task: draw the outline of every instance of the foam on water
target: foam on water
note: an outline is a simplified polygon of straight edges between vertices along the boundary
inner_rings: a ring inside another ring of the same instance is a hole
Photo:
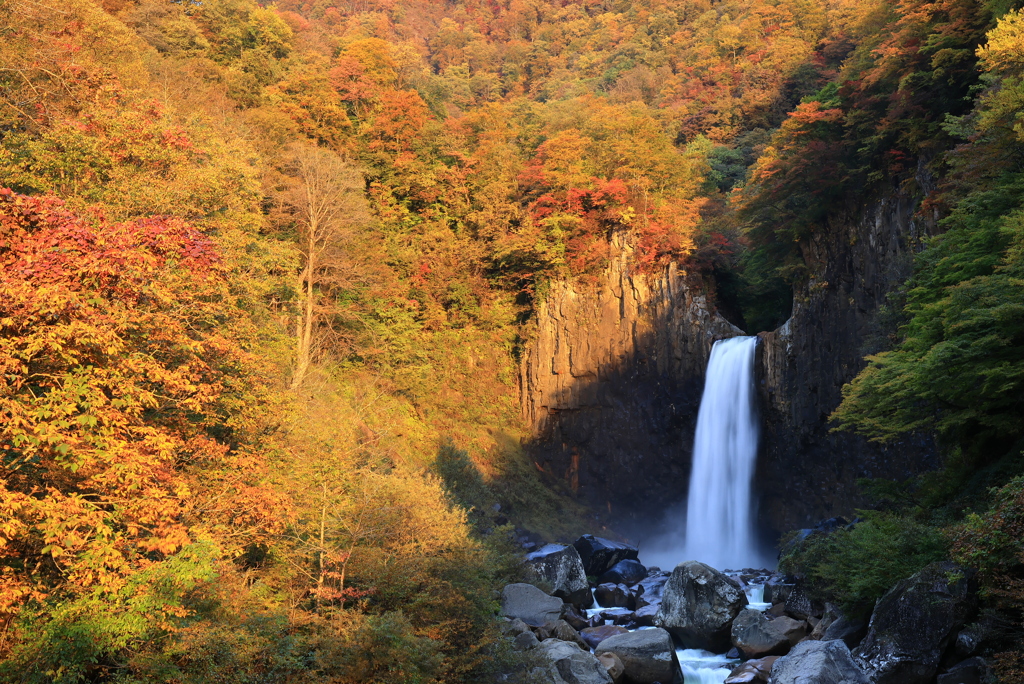
[[[731,672],[728,665],[736,661],[731,661],[723,655],[717,655],[710,652],[696,649],[678,649],[676,653],[684,680],[684,684],[722,684]]]

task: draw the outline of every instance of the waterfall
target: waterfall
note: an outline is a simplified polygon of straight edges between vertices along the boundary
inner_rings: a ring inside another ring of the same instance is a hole
[[[737,568],[754,563],[758,555],[752,520],[751,487],[755,467],[758,443],[758,425],[754,400],[753,362],[757,339],[753,337],[736,337],[714,343],[708,366],[695,435],[687,512],[684,557],[698,560],[718,569]]]

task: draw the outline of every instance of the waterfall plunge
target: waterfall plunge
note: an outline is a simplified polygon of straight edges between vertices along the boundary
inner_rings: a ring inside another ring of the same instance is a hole
[[[754,400],[753,360],[757,342],[755,337],[735,337],[714,343],[707,370],[705,385],[698,415],[687,509],[675,508],[668,510],[660,530],[641,540],[641,553],[647,564],[669,569],[686,560],[698,560],[720,570],[747,567],[773,568],[775,564],[770,554],[761,548],[754,531],[751,493],[758,443],[758,425]],[[685,532],[679,523],[686,520]]]
[[[718,569],[737,568],[753,563],[758,555],[754,536],[751,501],[751,486],[755,468],[758,442],[758,425],[754,400],[753,362],[757,339],[753,337],[736,337],[714,343],[707,370],[705,384],[698,415],[687,509],[684,557],[701,561]]]

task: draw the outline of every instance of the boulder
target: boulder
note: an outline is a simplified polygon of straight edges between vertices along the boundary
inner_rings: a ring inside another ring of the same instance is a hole
[[[582,561],[587,575],[594,576],[599,576],[611,569],[619,561],[630,559],[635,561],[638,557],[638,549],[634,546],[589,535],[584,535],[572,543]]]
[[[596,648],[605,639],[610,637],[628,633],[628,631],[625,627],[616,625],[601,625],[581,630],[580,635],[590,648]]]
[[[539,550],[527,555],[525,559],[525,565],[541,578],[552,586],[551,594],[581,608],[589,608],[592,604],[592,597],[583,564],[578,553],[574,547],[556,544],[548,544]]]
[[[824,630],[821,639],[827,641],[838,639],[842,640],[850,649],[854,649],[862,640],[867,632],[868,627],[866,619],[850,618],[835,606],[832,611],[831,619]]]
[[[506,620],[500,627],[501,632],[508,636],[514,636],[518,634],[531,631],[530,626],[520,619],[516,618]]]
[[[800,586],[793,588],[785,600],[785,613],[798,620],[806,620],[811,617],[820,617],[824,612],[824,606],[817,602],[812,600]]]
[[[599,661],[605,667],[612,679],[617,684],[624,679],[624,666],[621,660],[613,653],[608,652],[596,656]]]
[[[623,584],[631,587],[647,577],[647,569],[636,560],[628,559],[618,562],[610,569],[597,578],[599,583],[604,583]]]
[[[563,611],[562,616],[565,621],[569,623],[572,627],[578,631],[587,627],[591,626],[591,620],[586,614],[571,603],[567,603],[563,605]]]
[[[772,667],[768,684],[870,684],[870,680],[858,666],[845,644],[841,641],[820,641],[806,640],[796,645],[788,655],[778,658]]]
[[[626,608],[608,608],[600,612],[598,616],[602,622],[607,621],[611,621],[617,625],[626,625],[635,622],[636,617],[634,612]]]
[[[546,624],[540,627],[533,628],[533,631],[541,642],[549,638],[554,638],[578,645],[581,649],[589,651],[591,647],[587,642],[583,640],[578,632],[564,620],[557,620]]]
[[[514,649],[522,651],[533,649],[540,644],[540,641],[534,633],[529,631],[514,635],[513,639]]]
[[[669,575],[659,575],[655,576],[649,576],[641,581],[633,587],[633,592],[635,597],[636,607],[638,610],[646,606],[660,605],[662,598],[664,588],[669,579]]]
[[[774,663],[778,658],[778,656],[770,656],[760,659],[748,660],[733,671],[729,677],[725,680],[724,684],[767,684]]]
[[[765,584],[763,595],[764,602],[773,603],[785,603],[789,596],[796,587],[795,583],[788,583],[783,581],[777,577],[772,577]]]
[[[752,609],[745,609],[736,618],[732,624],[731,633],[732,642],[744,658],[757,658],[769,655],[784,655],[797,643],[807,635],[807,623],[787,617],[780,617],[770,620],[760,611]]]
[[[655,621],[660,608],[660,603],[659,604],[646,606],[638,609],[634,612],[635,620],[635,624],[638,626],[656,626]]]
[[[536,672],[532,673],[531,680],[537,682],[552,682],[556,684],[613,684],[613,680],[604,665],[592,654],[571,643],[552,638],[542,642],[533,651],[550,664],[544,671],[545,677],[539,679]]]
[[[548,622],[556,621],[560,619],[563,603],[561,599],[548,595],[533,585],[522,583],[506,585],[501,592],[501,610],[503,615],[512,618],[518,618],[532,626],[541,626]]]
[[[632,609],[634,604],[634,598],[628,587],[623,584],[613,584],[607,583],[598,585],[594,592],[594,597],[598,605],[602,607],[615,608],[628,608]]]
[[[934,679],[943,654],[973,610],[975,597],[963,569],[950,562],[932,563],[911,577],[898,583],[877,602],[869,623],[868,634],[854,653],[857,661],[876,684],[926,684]]]
[[[730,629],[733,619],[743,610],[747,600],[745,595],[734,581],[716,570],[698,561],[688,561],[676,566],[664,588],[662,600],[655,622],[659,626],[668,630],[677,637],[685,648],[698,648],[718,653],[725,652],[730,647]]]
[[[656,682],[671,683],[679,669],[675,656],[674,646],[670,635],[665,629],[654,629],[640,630],[607,638],[595,649],[595,654],[614,653],[621,661],[625,669],[624,673],[627,680],[636,684],[652,684]]]
[[[984,659],[975,657],[954,665],[946,673],[938,675],[937,684],[985,684],[992,679],[992,670]]]

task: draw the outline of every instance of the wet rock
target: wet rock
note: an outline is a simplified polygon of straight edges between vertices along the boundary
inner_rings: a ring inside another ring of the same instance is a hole
[[[601,625],[581,630],[580,635],[590,648],[595,648],[605,639],[622,634],[629,633],[625,627],[616,625]]]
[[[590,620],[585,613],[572,604],[567,603],[563,605],[563,609],[562,618],[575,629],[579,631],[587,627],[591,626]]]
[[[769,684],[870,684],[870,681],[855,661],[846,645],[841,641],[820,641],[806,640],[796,645],[788,655],[779,658],[773,665],[769,679]]]
[[[581,559],[587,575],[594,576],[599,576],[610,570],[617,563],[623,560],[636,560],[638,556],[638,548],[627,544],[589,535],[584,535],[572,543]]]
[[[731,634],[732,642],[744,658],[755,658],[771,655],[784,655],[807,634],[807,623],[782,616],[771,621],[759,610],[748,609],[742,611],[732,623]]]
[[[687,648],[698,648],[720,653],[726,651],[730,645],[730,629],[732,621],[743,609],[746,604],[746,597],[733,580],[714,569],[697,561],[687,561],[677,566],[673,571],[664,589],[661,605],[655,623],[668,630]]]
[[[548,622],[560,619],[563,603],[561,599],[548,595],[533,585],[522,583],[517,583],[504,586],[501,595],[501,610],[503,615],[512,618],[518,618],[532,626],[541,626]]]
[[[854,654],[858,662],[876,684],[925,684],[935,677],[942,655],[974,608],[974,595],[962,569],[949,562],[932,564],[892,588],[877,602],[869,624],[868,634]]]
[[[592,604],[592,598],[584,567],[577,550],[572,546],[549,544],[539,550],[526,556],[525,565],[554,588],[551,594],[581,608],[589,608]]]
[[[612,679],[617,684],[624,680],[624,673],[625,669],[621,660],[614,653],[608,652],[596,656],[599,661],[605,667]]]
[[[775,603],[765,612],[772,617],[780,617],[785,615],[785,603]]]
[[[732,673],[724,682],[724,684],[764,684],[768,681],[773,665],[779,656],[769,656],[759,659],[749,660],[738,667]]]
[[[631,587],[647,577],[647,569],[636,560],[627,559],[618,562],[609,570],[601,575],[598,579],[599,583],[623,584],[627,586]]]
[[[936,684],[986,684],[993,679],[992,670],[984,659],[975,657],[954,665],[945,673],[938,676]]]
[[[623,584],[600,584],[595,588],[594,597],[598,605],[602,607],[614,608],[616,607],[632,609],[635,604],[633,596],[628,587]]]
[[[607,670],[595,656],[574,644],[551,638],[543,641],[534,651],[549,663],[548,667],[543,669],[544,679],[538,679],[535,670],[531,678],[533,681],[557,684],[612,684],[612,679]]]
[[[638,583],[633,589],[636,606],[638,610],[648,606],[655,606],[660,605],[663,595],[664,588],[668,581],[670,575],[657,575],[655,576],[649,576]]]
[[[635,624],[638,626],[655,626],[655,621],[660,607],[660,603],[655,605],[645,606],[636,610],[634,614],[635,616]]]
[[[656,682],[672,682],[679,668],[675,658],[674,646],[670,635],[665,629],[655,629],[641,630],[611,637],[602,641],[595,651],[598,655],[609,652],[618,656],[624,666],[626,679],[637,684],[652,684]]]
[[[616,624],[628,624],[636,620],[634,611],[624,608],[609,608],[600,612],[598,616],[601,621],[609,620]]]

